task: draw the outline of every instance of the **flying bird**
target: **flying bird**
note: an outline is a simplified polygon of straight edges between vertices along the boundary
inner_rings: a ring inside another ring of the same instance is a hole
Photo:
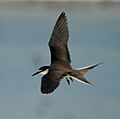
[[[43,74],[43,76],[41,82],[41,92],[44,94],[52,93],[55,89],[59,86],[61,79],[66,79],[68,84],[70,84],[70,80],[73,81],[73,79],[74,79],[80,82],[90,85],[93,85],[89,81],[84,78],[85,74],[90,70],[103,63],[100,63],[76,69],[73,69],[71,65],[71,61],[69,52],[67,43],[68,43],[69,34],[68,29],[67,19],[65,13],[66,12],[62,12],[60,16],[58,18],[53,30],[49,43],[48,42],[51,55],[51,64],[48,66],[43,66],[39,68],[37,72],[32,75],[33,76],[37,75],[38,74]]]

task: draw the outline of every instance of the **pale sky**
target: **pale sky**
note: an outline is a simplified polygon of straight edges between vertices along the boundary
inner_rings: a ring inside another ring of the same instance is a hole
[[[30,0],[25,0],[29,2],[14,2],[0,2],[0,119],[120,119],[120,67],[120,4],[116,3],[104,3],[100,3],[88,2],[84,3],[80,2],[68,2],[64,3],[42,2],[31,3]],[[89,86],[78,83],[80,82],[74,81],[69,87],[65,79],[62,80],[60,86],[52,94],[48,95],[43,95],[40,91],[41,80],[41,76],[32,77],[32,74],[40,67],[44,65],[49,65],[50,59],[50,53],[48,45],[49,40],[54,26],[57,19],[59,15],[64,9],[68,20],[69,34],[69,40],[68,45],[72,62],[71,64],[73,68],[85,66],[96,63],[104,62],[104,64],[93,70],[86,75],[87,80],[89,80],[94,86]],[[8,0],[1,0],[6,1]]]
[[[2,2],[7,1],[60,1],[58,2],[62,1],[60,2],[65,1],[95,1],[102,2],[106,1],[119,2],[120,0],[0,0],[0,1],[4,1]]]

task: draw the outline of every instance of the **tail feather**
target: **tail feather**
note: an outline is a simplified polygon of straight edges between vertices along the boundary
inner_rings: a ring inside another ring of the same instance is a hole
[[[74,79],[79,82],[87,85],[94,85],[92,83],[87,80],[83,77],[74,76],[69,76],[69,78],[72,77],[70,78]]]
[[[85,78],[85,74],[90,70],[104,63],[99,63],[97,64],[91,65],[84,67],[80,68],[76,68],[78,69],[72,71],[69,76],[70,77],[71,77],[76,80],[80,82],[85,84],[92,85],[92,83],[91,83],[87,80]]]
[[[96,64],[90,65],[85,67],[77,68],[76,70],[80,72],[80,73],[84,75],[90,70],[104,63],[98,63]]]

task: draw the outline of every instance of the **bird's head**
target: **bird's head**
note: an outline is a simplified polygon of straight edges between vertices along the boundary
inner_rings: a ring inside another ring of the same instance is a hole
[[[31,76],[34,76],[38,74],[42,74],[43,75],[47,74],[49,67],[50,66],[43,66],[39,68],[37,72],[36,72]]]

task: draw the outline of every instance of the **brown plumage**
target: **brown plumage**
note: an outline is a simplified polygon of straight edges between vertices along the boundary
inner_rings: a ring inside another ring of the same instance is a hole
[[[62,12],[57,21],[54,28],[49,42],[49,46],[51,55],[51,62],[50,66],[44,66],[40,68],[39,67],[39,71],[33,74],[33,76],[42,72],[43,71],[48,70],[42,78],[41,85],[41,92],[45,94],[51,93],[52,92],[59,86],[61,79],[63,79],[65,76],[68,83],[70,85],[69,78],[72,82],[74,78],[75,79],[83,83],[90,84],[92,84],[84,78],[84,74],[88,71],[101,64],[101,63],[93,65],[88,66],[83,68],[77,69],[72,69],[71,64],[70,66],[71,61],[70,56],[67,45],[69,36],[68,30],[68,26],[66,17],[64,12]]]

